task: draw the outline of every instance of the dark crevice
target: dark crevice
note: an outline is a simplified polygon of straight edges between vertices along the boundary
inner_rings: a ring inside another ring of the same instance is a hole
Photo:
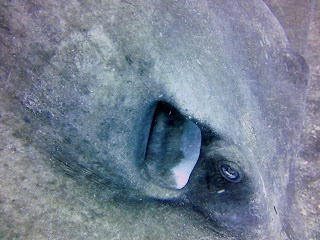
[[[161,101],[157,103],[152,122],[144,162],[146,171],[150,179],[158,185],[166,188],[175,189],[179,189],[183,188],[193,168],[196,163],[200,153],[201,141],[201,132],[198,126],[184,116],[170,104]]]
[[[181,189],[186,185],[193,170],[199,159],[206,157],[206,152],[212,150],[212,145],[219,142],[223,141],[222,137],[214,132],[211,128],[200,122],[195,120],[191,120],[182,114],[174,107],[168,103],[161,101],[156,105],[150,130],[143,166],[143,171],[146,177],[154,183],[168,189]],[[234,174],[239,174],[229,166],[224,171],[225,178]],[[206,184],[209,190],[212,180],[212,176],[209,172],[206,176]],[[226,179],[235,182],[239,181],[237,176],[237,180]],[[221,180],[221,175],[218,170],[218,176]],[[210,162],[205,164],[210,166]],[[221,165],[226,167],[227,165]]]

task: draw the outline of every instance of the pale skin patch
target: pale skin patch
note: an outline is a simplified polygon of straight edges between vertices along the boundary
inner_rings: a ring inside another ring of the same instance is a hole
[[[176,183],[177,190],[178,189],[182,189],[187,183],[189,179],[189,173],[182,169],[183,170],[175,170],[173,171],[175,175]]]
[[[182,189],[187,183],[189,179],[191,173],[196,164],[200,154],[201,140],[201,132],[197,125],[196,125],[191,121],[187,121],[185,125],[185,129],[181,137],[182,139],[182,145],[180,149],[183,153],[184,157],[179,164],[171,169],[174,174],[177,189]]]

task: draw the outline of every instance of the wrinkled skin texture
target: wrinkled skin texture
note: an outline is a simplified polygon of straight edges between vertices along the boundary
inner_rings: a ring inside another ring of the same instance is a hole
[[[1,7],[4,21],[1,36],[3,54],[1,58],[2,69],[7,75],[2,84],[2,90],[18,103],[16,111],[25,118],[28,131],[22,138],[31,139],[34,145],[56,160],[64,163],[72,169],[87,169],[82,173],[89,175],[93,173],[103,181],[125,189],[129,198],[136,199],[152,198],[180,203],[201,213],[212,225],[214,239],[282,239],[294,239],[303,237],[293,229],[297,220],[291,207],[293,164],[303,116],[305,89],[307,81],[307,66],[300,56],[292,52],[282,28],[267,7],[261,1],[247,1],[243,3],[232,1],[157,2],[149,1],[124,2],[117,1],[97,2],[68,1],[63,3],[35,1],[24,3],[7,1]],[[155,109],[159,101],[165,102],[176,109],[181,115],[197,124],[202,132],[201,154],[187,185],[180,190],[165,187],[149,175],[145,160],[147,146]],[[241,182],[230,182],[223,177],[219,169],[219,160],[236,166],[241,173]]]

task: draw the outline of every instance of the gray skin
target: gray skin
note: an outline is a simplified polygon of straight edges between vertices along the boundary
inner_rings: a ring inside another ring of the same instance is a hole
[[[32,1],[1,1],[1,56],[2,90],[17,103],[15,111],[25,119],[24,140],[31,141],[37,148],[76,171],[89,177],[93,175],[102,182],[125,190],[126,197],[134,199],[151,198],[181,203],[203,214],[212,227],[215,239],[281,239],[301,239],[301,234],[294,227],[299,225],[292,207],[294,172],[294,161],[303,115],[308,69],[303,59],[292,51],[282,28],[273,15],[262,1],[104,1]],[[170,164],[177,162],[178,149],[181,144],[181,133],[184,119],[192,120],[200,129],[202,136],[200,157],[186,186],[179,190],[171,187]],[[155,130],[151,127],[156,107],[159,102],[164,102],[177,111],[180,121],[177,129],[171,129],[170,149],[157,144],[159,134],[148,144],[149,135]],[[240,180],[236,182],[228,181],[221,172],[221,163],[227,163],[241,175]],[[147,148],[158,149],[158,153],[150,157]],[[161,161],[156,157],[164,154],[169,157]]]

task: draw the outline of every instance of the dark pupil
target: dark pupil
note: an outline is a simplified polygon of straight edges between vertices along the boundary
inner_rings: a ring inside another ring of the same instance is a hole
[[[230,166],[226,164],[222,164],[224,165],[221,165],[221,171],[224,177],[228,179],[235,180],[239,178],[239,173]]]

